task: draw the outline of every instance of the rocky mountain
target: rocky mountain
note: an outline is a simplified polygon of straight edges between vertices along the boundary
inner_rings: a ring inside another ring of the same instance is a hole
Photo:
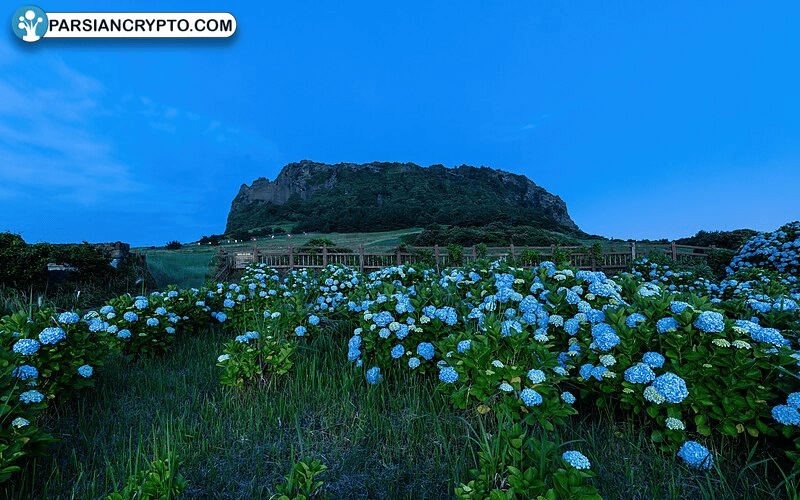
[[[294,231],[348,232],[353,231],[380,231],[439,224],[469,227],[498,222],[513,225],[526,225],[567,232],[580,231],[570,217],[565,203],[561,198],[550,193],[524,176],[485,167],[463,166],[451,169],[440,165],[421,167],[412,163],[324,164],[306,160],[286,165],[274,181],[263,178],[256,179],[250,186],[243,184],[232,203],[225,234],[268,234],[277,224],[292,223]]]

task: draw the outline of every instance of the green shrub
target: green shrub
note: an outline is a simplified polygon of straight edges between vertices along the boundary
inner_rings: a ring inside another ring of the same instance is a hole
[[[181,475],[176,472],[181,464],[174,452],[170,452],[165,459],[157,459],[151,462],[148,467],[133,474],[127,479],[126,484],[122,491],[115,492],[107,496],[105,500],[168,500],[179,497],[188,486],[188,481]]]
[[[285,477],[286,483],[277,485],[276,490],[275,500],[293,500],[322,499],[327,498],[324,482],[315,478],[321,474],[329,468],[322,464],[321,461],[306,456],[303,460],[293,465],[292,469]]]

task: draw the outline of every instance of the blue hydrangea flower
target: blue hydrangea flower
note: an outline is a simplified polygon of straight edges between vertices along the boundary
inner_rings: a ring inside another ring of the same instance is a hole
[[[459,353],[464,353],[465,351],[470,349],[471,345],[471,341],[469,340],[461,340],[457,345],[457,349]]]
[[[78,368],[78,374],[85,378],[87,378],[91,377],[93,372],[93,368],[89,365],[84,364]]]
[[[449,306],[444,306],[446,307],[441,308],[436,311],[436,317],[442,321],[449,326],[455,325],[457,321],[457,314],[454,308]]]
[[[50,327],[44,329],[39,335],[39,339],[42,344],[55,344],[61,340],[66,339],[66,334],[64,330],[59,327]]]
[[[564,331],[570,335],[575,335],[580,327],[580,324],[578,320],[574,318],[569,318],[571,319],[566,320],[564,324]]]
[[[750,334],[752,339],[759,342],[766,342],[778,347],[783,346],[788,346],[792,343],[778,332],[779,330],[772,328],[767,328],[756,325],[750,322],[750,323],[754,325],[750,330]]]
[[[159,325],[159,320],[156,318],[148,318],[146,322],[147,326],[151,326],[154,327]]]
[[[582,378],[587,379],[591,376],[594,366],[590,364],[583,364],[579,370],[579,374]]]
[[[35,390],[31,390],[24,392],[20,395],[19,400],[27,404],[34,403],[38,403],[44,400],[44,396],[39,392]]]
[[[778,405],[773,407],[771,412],[774,419],[784,425],[800,426],[800,411],[796,408],[786,405]]]
[[[419,358],[415,357],[411,357],[408,362],[408,366],[412,369],[414,369],[420,366],[420,362]]]
[[[134,303],[134,307],[140,310],[142,310],[148,307],[149,303],[147,299],[143,298],[138,298]]]
[[[32,355],[38,351],[40,347],[40,343],[33,339],[20,339],[14,344],[12,348],[14,352],[24,355]]]
[[[12,422],[12,426],[18,428],[20,428],[29,425],[30,423],[31,422],[26,419],[21,417],[16,417]]]
[[[310,325],[315,326],[319,325],[320,319],[318,316],[314,315],[310,315],[308,319]]]
[[[398,329],[395,333],[396,337],[400,340],[404,339],[409,333],[409,325],[407,324],[400,324]]]
[[[163,307],[158,307],[157,309],[156,307],[155,313],[158,315],[165,315],[167,314],[167,310]]]
[[[89,323],[89,330],[92,332],[97,332],[106,331],[109,326],[109,324],[100,320],[99,318],[93,318]]]
[[[566,391],[560,394],[560,396],[562,400],[571,405],[575,403],[576,399],[574,395],[570,392]]]
[[[454,368],[449,366],[445,366],[440,369],[439,376],[439,380],[445,383],[452,383],[456,381],[459,377],[458,372]]]
[[[530,388],[526,388],[520,393],[520,397],[526,406],[536,406],[542,403],[543,399],[541,395],[536,391]]]
[[[800,392],[796,392],[789,394],[789,395],[787,399],[787,404],[788,406],[796,409],[800,409]]]
[[[624,378],[627,382],[636,384],[637,383],[648,383],[655,380],[655,374],[651,368],[651,367],[644,363],[639,363],[638,365],[632,366],[625,370],[624,374]]]
[[[124,313],[123,317],[126,321],[130,322],[134,322],[138,320],[138,316],[135,312],[129,311],[125,313]]]
[[[532,383],[537,384],[544,382],[546,379],[545,373],[541,370],[537,369],[532,369],[527,373],[527,377],[531,380]]]
[[[602,380],[603,378],[603,374],[604,374],[610,370],[604,366],[596,366],[592,368],[590,375],[591,376],[598,380]]]
[[[653,383],[653,387],[670,403],[678,403],[684,400],[689,394],[685,381],[674,373],[669,372],[656,377]]]
[[[221,323],[225,322],[227,319],[227,315],[224,313],[221,312],[216,315],[216,319]]]
[[[12,371],[12,376],[15,376],[23,380],[30,378],[34,379],[38,378],[38,371],[35,367],[28,365],[23,365],[16,368]]]
[[[666,317],[659,320],[656,325],[657,331],[662,334],[672,330],[676,330],[679,328],[679,324],[675,318],[671,317]]]
[[[645,400],[652,402],[656,404],[662,404],[665,400],[664,396],[657,391],[652,385],[649,386],[647,386],[643,392],[643,396]]]
[[[372,316],[372,321],[379,327],[385,327],[394,321],[392,315],[387,311],[382,311]]]
[[[304,336],[307,331],[306,327],[301,325],[299,326],[297,326],[294,331],[297,337],[298,336]]]
[[[590,462],[586,456],[581,453],[577,451],[567,451],[562,454],[562,459],[575,468],[581,470],[585,469],[589,469],[591,466]]]
[[[120,330],[117,334],[118,337],[123,339],[130,338],[131,336],[131,332],[127,329],[122,329],[124,330]]]
[[[73,312],[64,312],[59,315],[57,319],[58,323],[63,324],[73,324],[77,323],[80,319],[79,315]]]
[[[600,357],[599,360],[602,365],[607,367],[612,366],[616,364],[616,360],[613,355],[607,354]]]
[[[392,348],[391,353],[392,358],[397,359],[401,357],[405,353],[405,349],[403,345],[399,344]]]
[[[597,348],[604,352],[609,350],[619,344],[621,340],[612,327],[605,323],[597,323],[592,328],[592,337]]]
[[[665,360],[664,356],[656,352],[648,352],[643,355],[643,362],[653,368],[660,368],[664,365]]]
[[[626,318],[626,325],[631,328],[635,328],[638,324],[638,323],[646,321],[646,317],[640,313],[633,313]]]
[[[380,368],[376,366],[369,369],[366,373],[366,379],[369,384],[375,385],[379,383],[383,380],[383,376],[380,372]]]
[[[667,417],[665,423],[666,427],[671,430],[685,430],[685,425],[681,420],[671,417]]]
[[[353,362],[360,359],[361,351],[356,347],[350,347],[348,351],[348,360],[349,362]]]
[[[679,314],[684,311],[687,307],[690,307],[688,303],[680,301],[675,301],[671,302],[670,307],[671,312],[675,314]]]
[[[431,343],[425,342],[421,342],[423,343],[418,344],[417,350],[417,354],[421,356],[427,360],[431,360],[434,355],[434,347]]]
[[[718,333],[724,331],[725,327],[724,322],[724,318],[722,314],[714,311],[703,311],[695,321],[693,325],[697,328],[707,333]]]
[[[713,457],[708,449],[704,446],[694,441],[686,441],[680,448],[677,454],[677,456],[683,459],[689,467],[697,469],[709,469],[713,467],[714,461]]]

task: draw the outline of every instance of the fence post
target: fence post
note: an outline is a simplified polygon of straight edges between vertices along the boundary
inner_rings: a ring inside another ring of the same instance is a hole
[[[591,261],[592,271],[595,272],[596,272],[597,268],[597,265],[595,256],[594,252],[590,250],[591,256]]]
[[[399,246],[396,250],[396,265],[399,266],[401,265],[401,258]]]
[[[439,271],[439,261],[440,255],[439,248],[438,244],[435,244],[434,248],[435,266],[436,264],[437,274]]]
[[[359,246],[359,270],[363,275],[364,269],[364,248],[363,244]]]
[[[323,257],[323,268],[327,268],[328,262],[327,247],[328,249],[327,245],[323,245],[322,253]]]
[[[294,270],[294,262],[293,245],[290,245],[289,250],[289,271]]]
[[[259,262],[258,259],[258,248],[257,241],[256,239],[253,243],[253,256],[252,263],[254,264]]]
[[[511,259],[512,261],[516,261],[515,253],[515,249],[513,243],[511,243],[510,246],[510,253]]]
[[[635,241],[631,241],[631,254],[632,262],[635,262],[636,260],[636,243]]]
[[[677,261],[677,253],[676,242],[673,240],[671,243],[671,251],[672,259],[673,261]]]

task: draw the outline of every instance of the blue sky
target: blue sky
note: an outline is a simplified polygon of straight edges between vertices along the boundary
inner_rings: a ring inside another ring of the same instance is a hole
[[[96,2],[75,0],[38,3],[45,11],[231,12],[237,19],[237,33],[227,40],[115,40],[45,39],[30,45],[16,38],[7,24],[0,42],[0,229],[19,233],[29,242],[125,241],[135,245],[161,245],[170,240],[193,241],[204,235],[223,232],[230,204],[240,186],[262,176],[274,179],[284,164],[307,159],[325,163],[387,161],[492,167],[522,174],[565,200],[572,219],[586,232],[619,238],[680,238],[703,230],[770,229],[800,218],[800,27],[798,2],[529,2],[412,2],[208,2],[132,1]],[[9,18],[22,3],[4,8]]]

